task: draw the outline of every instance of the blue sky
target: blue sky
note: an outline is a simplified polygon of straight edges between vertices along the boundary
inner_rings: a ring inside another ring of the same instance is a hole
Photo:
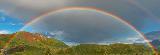
[[[98,0],[61,0],[46,0],[48,1],[42,0],[37,1],[29,0],[21,0],[23,1],[17,0],[0,0],[0,33],[12,33],[17,31],[22,28],[25,24],[26,23],[31,21],[36,17],[48,11],[49,10],[54,10],[59,9],[65,7],[73,7],[71,6],[78,7],[78,6],[85,7],[93,7],[107,11],[113,13],[114,15],[122,17],[122,19],[128,22],[141,32],[144,33],[155,31],[160,31],[160,8],[159,4],[160,0]],[[52,29],[53,30],[52,26],[48,26],[52,24],[45,23],[44,22],[42,26],[47,26],[43,28],[38,28],[41,29],[47,29],[42,31],[46,32],[52,32],[48,30]],[[76,33],[79,37],[79,34],[84,34],[85,33],[80,33],[78,34]],[[132,39],[137,39],[135,38],[129,38]],[[31,29],[27,29],[30,31],[31,31]],[[50,23],[52,23],[51,20]],[[51,31],[54,32],[56,31]]]
[[[22,20],[20,20],[17,18],[9,17],[11,16],[4,14],[6,13],[0,12],[0,30],[3,32],[9,33],[13,33],[17,31],[21,28],[24,26],[22,25],[24,25]]]

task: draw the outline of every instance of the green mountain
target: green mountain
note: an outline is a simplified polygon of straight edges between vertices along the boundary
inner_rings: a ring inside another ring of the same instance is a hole
[[[4,34],[0,35],[0,42],[1,46],[0,44],[0,49],[5,50],[6,53],[4,54],[11,54],[15,55],[19,54],[22,55],[20,54],[29,55],[41,55],[48,54],[50,53],[46,53],[51,50],[55,50],[58,51],[58,49],[63,48],[69,47],[67,45],[60,41],[53,38],[46,38],[46,37],[42,35],[37,33],[21,32],[16,32],[18,33],[10,34]],[[3,49],[4,46],[6,46],[8,47],[4,49]],[[9,42],[11,43],[9,43],[8,42]],[[8,44],[7,46],[7,44],[8,43]]]
[[[0,55],[154,55],[156,54],[152,52],[150,48],[144,45],[128,44],[122,44],[120,43],[108,45],[104,45],[90,44],[82,44],[75,46],[68,46],[63,42],[53,38],[48,38],[43,35],[36,33],[32,33],[21,31],[23,32],[19,32],[12,34],[0,34],[0,46],[1,52],[0,50],[1,54]]]

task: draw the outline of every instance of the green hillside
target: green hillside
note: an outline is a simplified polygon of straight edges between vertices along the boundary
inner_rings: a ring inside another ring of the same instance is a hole
[[[5,50],[6,50],[7,54],[18,55],[16,54],[21,55],[39,55],[50,54],[48,53],[47,52],[53,49],[54,50],[61,48],[64,48],[69,47],[67,45],[60,41],[53,38],[47,38],[44,36],[37,33],[32,34],[34,33],[24,32],[18,32],[16,33],[8,35],[10,34],[6,34],[0,35],[0,41],[1,39],[0,44],[1,42],[0,49],[2,49],[4,47],[7,42],[11,37],[11,36],[15,36],[15,38],[13,38],[13,39]]]
[[[143,45],[127,44],[120,44],[120,43],[108,45],[104,45],[88,44],[82,44],[75,46],[71,46],[73,47],[68,46],[64,43],[60,41],[53,38],[46,38],[46,37],[42,35],[37,33],[21,32],[16,32],[18,33],[10,34],[1,34],[0,37],[0,43],[1,55],[7,54],[10,55],[155,55],[151,50],[149,47]],[[16,37],[10,42],[11,43],[6,46],[9,46],[4,49],[3,47],[5,46],[9,39],[13,37],[13,36]]]

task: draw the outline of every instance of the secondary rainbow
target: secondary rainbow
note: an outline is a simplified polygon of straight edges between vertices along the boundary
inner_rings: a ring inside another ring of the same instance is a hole
[[[22,29],[19,30],[22,31],[28,26],[31,25],[36,22],[37,22],[45,17],[47,17],[49,15],[55,14],[59,12],[62,12],[68,10],[91,10],[95,11],[99,13],[101,13],[105,15],[110,16],[116,19],[117,20],[121,21],[123,23],[129,27],[136,32],[137,32],[137,34],[143,38],[152,49],[153,52],[157,55],[158,55],[158,53],[155,49],[155,48],[144,35],[145,34],[143,34],[139,31],[133,26],[128,22],[127,22],[120,17],[115,15],[113,15],[113,14],[103,10],[97,8],[91,7],[67,7],[63,8],[55,10],[55,9],[42,14],[42,15],[35,17],[32,21],[27,23]],[[8,41],[8,44],[6,44],[6,45],[5,49],[11,41],[12,41],[15,36],[14,36]]]

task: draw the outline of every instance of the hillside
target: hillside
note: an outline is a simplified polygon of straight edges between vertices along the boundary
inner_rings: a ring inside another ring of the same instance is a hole
[[[21,32],[16,32],[18,33],[10,34],[4,34],[0,35],[0,45],[1,43],[0,48],[1,50],[6,44],[9,40],[11,38],[14,36],[13,40],[11,41],[6,50],[7,52],[7,54],[21,54],[21,53],[29,55],[43,55],[42,52],[43,54],[46,49],[48,52],[48,49],[57,49],[67,47],[69,47],[62,42],[53,38],[46,38],[46,37],[42,35],[37,33]]]
[[[120,55],[154,55],[150,48],[146,46],[142,45],[128,44],[120,44],[120,43],[108,45],[104,45],[90,44],[82,44],[75,46],[71,46],[73,47],[68,46],[64,43],[61,41],[57,40],[53,38],[48,38],[43,35],[36,33],[23,32],[25,31],[21,32],[19,32],[12,34],[1,34],[0,37],[0,44],[1,54],[4,55],[2,54],[15,55],[110,55],[108,54],[113,55],[117,54]],[[13,40],[9,43],[5,49],[3,47],[7,44],[5,43],[9,42],[10,38],[13,38]]]

